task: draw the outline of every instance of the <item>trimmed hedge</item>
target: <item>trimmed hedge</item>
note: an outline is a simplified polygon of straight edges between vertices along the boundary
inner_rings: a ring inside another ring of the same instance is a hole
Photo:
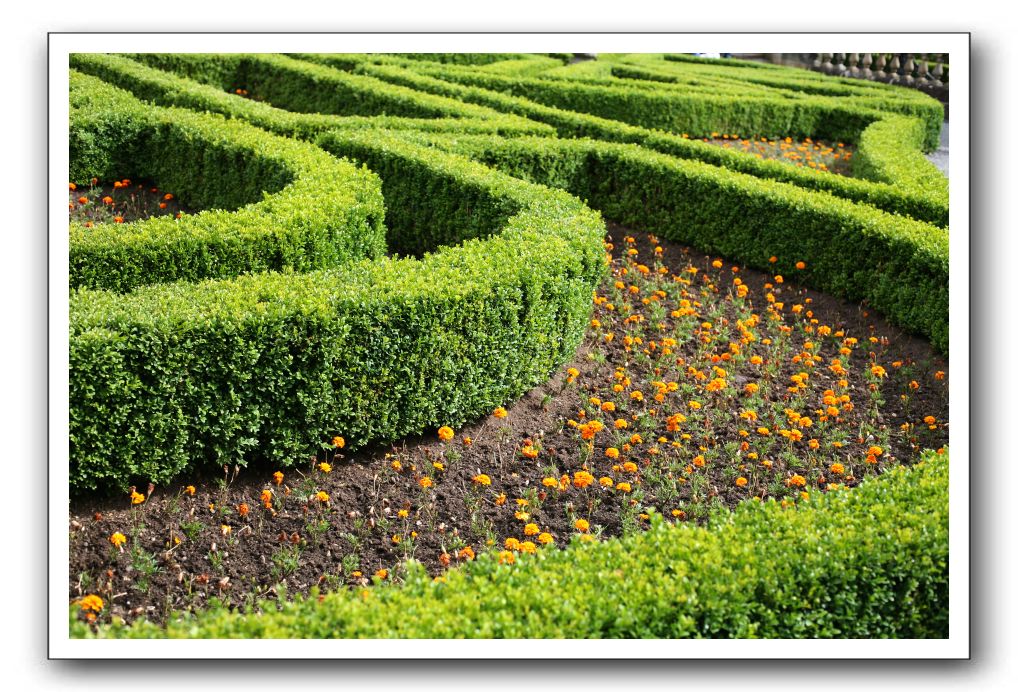
[[[546,548],[534,556],[520,555],[515,566],[499,565],[491,552],[435,581],[413,562],[403,585],[379,585],[372,589],[309,596],[279,603],[262,600],[259,612],[231,612],[223,607],[177,616],[163,628],[141,620],[129,627],[118,622],[100,628],[97,636],[71,610],[70,635],[77,638],[630,638],[945,638],[949,636],[948,454],[927,454],[915,468],[896,468],[849,491],[828,492],[788,510],[773,501],[743,503],[728,518],[709,528],[666,524],[655,514],[649,531],[597,544],[574,543],[565,550]]]
[[[320,142],[336,154],[350,156],[383,173],[391,247],[417,253],[460,242],[418,259],[384,258],[301,275],[266,273],[226,280],[146,286],[124,295],[83,289],[71,293],[70,380],[71,488],[124,487],[143,479],[161,483],[189,469],[261,460],[287,466],[341,433],[353,448],[375,441],[394,439],[444,425],[459,425],[523,394],[571,356],[583,335],[591,309],[590,296],[604,275],[602,219],[570,195],[510,178],[471,161],[381,134],[353,131],[327,134]]]
[[[853,300],[865,300],[895,323],[928,337],[937,349],[948,351],[949,285],[949,242],[945,230],[826,195],[806,192],[792,185],[760,179],[692,161],[678,159],[636,147],[588,140],[527,138],[505,139],[480,136],[447,136],[406,133],[405,137],[477,158],[516,177],[567,190],[613,220],[765,270],[794,275],[810,285]],[[793,267],[799,259],[808,264],[802,272]],[[777,264],[769,263],[770,256],[778,256]]]
[[[486,105],[549,124],[563,137],[588,137],[611,142],[633,143],[674,156],[703,161],[760,177],[789,182],[807,189],[824,191],[841,197],[944,227],[948,225],[949,211],[947,196],[911,185],[899,186],[844,177],[805,168],[797,168],[778,161],[760,160],[746,153],[727,150],[693,139],[687,139],[670,133],[633,126],[625,123],[544,105],[523,98],[481,88],[461,85],[418,73],[404,67],[385,64],[373,64],[365,60],[358,69],[387,81]],[[330,55],[310,56],[300,57],[328,62]],[[886,115],[873,111],[873,122],[877,122]]]
[[[71,182],[84,183],[95,177],[105,180],[125,177],[157,180],[187,206],[216,208],[176,219],[165,216],[125,224],[70,225],[69,283],[72,288],[87,287],[124,292],[148,283],[230,277],[241,273],[268,270],[306,271],[341,265],[353,259],[377,257],[385,253],[381,183],[372,172],[328,155],[312,145],[272,135],[244,123],[182,110],[147,107],[122,90],[71,71],[70,156]]]
[[[554,129],[547,125],[509,114],[493,114],[489,117],[451,118],[409,118],[390,116],[343,116],[292,112],[227,92],[220,88],[155,68],[120,55],[94,54],[70,54],[71,68],[95,76],[130,92],[138,98],[163,106],[175,106],[200,111],[212,112],[243,120],[278,134],[311,140],[323,131],[341,128],[377,128],[500,134],[507,137],[519,134],[554,135]]]

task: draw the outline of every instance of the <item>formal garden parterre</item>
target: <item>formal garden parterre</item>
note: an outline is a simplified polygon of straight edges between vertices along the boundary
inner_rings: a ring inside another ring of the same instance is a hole
[[[76,54],[70,60],[70,627],[76,637],[947,637],[948,182],[922,154],[937,142],[943,106],[918,92],[737,61],[703,61],[680,55],[607,55],[574,64],[566,55]]]

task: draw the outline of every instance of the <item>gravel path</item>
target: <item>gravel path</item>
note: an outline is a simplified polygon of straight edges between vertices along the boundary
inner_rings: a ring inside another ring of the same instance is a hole
[[[940,138],[940,148],[926,156],[933,163],[948,177],[949,149],[949,124],[946,120],[942,126]]]

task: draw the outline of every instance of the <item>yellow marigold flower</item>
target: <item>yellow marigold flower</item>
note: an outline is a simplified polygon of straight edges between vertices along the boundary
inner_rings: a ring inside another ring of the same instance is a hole
[[[575,528],[581,533],[585,533],[589,530],[590,526],[588,521],[582,518],[576,520],[574,524]]]
[[[507,412],[505,408],[499,406],[494,409],[493,415],[497,418],[504,418],[507,416]]]
[[[486,486],[491,486],[491,480],[489,476],[485,474],[479,474],[472,478],[473,482],[479,485]]]
[[[815,450],[819,448],[820,444],[818,440],[816,439],[810,439],[808,442],[808,447],[809,445],[810,449]]]
[[[614,487],[618,490],[622,492],[630,492],[632,488],[628,482],[620,482]]]
[[[441,440],[446,442],[450,440],[454,437],[454,431],[448,426],[441,426],[438,431],[438,435]]]
[[[498,552],[498,560],[499,564],[506,564],[511,565],[515,563],[515,555],[512,551],[508,550]]]
[[[577,369],[572,367],[567,369],[567,373],[570,377],[574,378],[578,376],[581,372]]]
[[[400,518],[406,518],[410,515],[407,509],[402,509],[398,510],[397,515]]]
[[[144,495],[135,491],[132,491],[130,496],[132,505],[136,505],[142,503],[146,499]]]
[[[324,491],[318,491],[314,497],[320,502],[325,503],[329,502],[330,498],[328,494]]]
[[[688,405],[692,409],[697,410],[701,408],[703,406],[697,401],[690,401]]]
[[[194,496],[196,492],[196,488],[192,485],[189,485],[184,489],[184,493],[190,496]]]
[[[388,577],[389,571],[383,568],[376,571],[374,575],[383,580]]]
[[[127,539],[125,535],[119,532],[114,532],[109,538],[109,540],[115,547],[119,548],[127,542]]]
[[[614,423],[614,427],[617,429],[624,429],[628,427],[628,422],[624,419],[619,418]]]
[[[559,483],[558,479],[551,477],[546,477],[542,479],[542,485],[546,487],[551,488],[557,487]]]
[[[614,483],[610,477],[604,476],[599,479],[599,484],[603,487],[609,488],[613,487]]]
[[[514,551],[519,550],[520,546],[520,541],[514,537],[508,537],[504,543],[504,547],[508,550]]]
[[[638,466],[634,462],[628,461],[623,464],[623,470],[629,473],[636,473],[638,470]]]
[[[882,367],[878,365],[873,365],[870,369],[871,373],[878,378],[882,378],[886,376],[886,370]]]
[[[574,474],[572,482],[575,487],[580,488],[584,488],[590,485],[594,482],[594,477],[589,472],[580,470]]]
[[[524,535],[531,536],[539,534],[539,527],[535,523],[529,523],[524,526]]]
[[[765,427],[758,427],[756,432],[762,436],[766,436],[771,434],[769,428]]]
[[[612,447],[606,449],[605,453],[608,458],[615,459],[619,458],[619,449]]]
[[[791,486],[802,487],[806,485],[806,480],[802,475],[796,474],[787,480],[787,484]]]
[[[332,468],[331,464],[325,462],[321,462],[318,466],[319,470],[326,474],[331,472]]]
[[[341,436],[335,436],[332,440],[332,445],[337,448],[345,448],[345,439]]]
[[[537,548],[535,543],[531,541],[523,541],[520,545],[520,550],[525,553],[532,554],[536,553]]]
[[[554,538],[549,532],[543,532],[538,535],[538,542],[542,544],[542,545],[546,545],[554,543]]]
[[[927,424],[927,425],[931,425],[935,424],[936,420],[935,416],[930,415],[926,415],[928,416],[924,417],[923,422]]]

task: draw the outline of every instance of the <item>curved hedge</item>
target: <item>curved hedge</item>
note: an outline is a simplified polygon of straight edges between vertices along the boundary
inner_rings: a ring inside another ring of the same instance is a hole
[[[225,91],[220,87],[196,81],[174,73],[158,69],[121,55],[95,54],[70,54],[71,69],[94,76],[130,92],[136,97],[161,106],[175,106],[200,111],[212,112],[239,119],[281,135],[310,139],[329,129],[354,128],[417,129],[428,131],[449,131],[463,133],[488,133],[509,136],[517,134],[552,135],[555,131],[551,126],[514,115],[484,112],[485,117],[468,117],[465,110],[463,117],[431,118],[414,118],[394,116],[347,116],[293,112]]]
[[[760,177],[784,181],[807,189],[827,192],[851,200],[946,227],[949,219],[948,195],[938,187],[930,189],[911,183],[911,173],[894,183],[849,178],[804,168],[796,168],[780,161],[760,160],[747,153],[722,149],[698,140],[685,138],[676,134],[632,125],[619,121],[542,104],[511,94],[456,83],[410,69],[403,64],[391,64],[391,58],[378,64],[362,59],[357,65],[357,70],[390,82],[497,108],[552,125],[561,137],[589,137],[603,141],[631,143],[678,157],[698,160]],[[301,55],[302,58],[334,65],[345,63],[347,58],[325,55]],[[864,109],[870,123],[878,123],[889,115]]]
[[[796,262],[804,259],[808,269],[794,272],[809,284],[855,301],[865,300],[895,322],[928,337],[939,350],[948,350],[949,280],[949,247],[947,233],[942,229],[826,195],[812,194],[787,184],[726,171],[698,162],[678,159],[629,145],[603,143],[592,140],[423,135],[402,135],[476,158],[516,177],[567,190],[614,220],[768,271],[792,273]]]
[[[151,285],[126,294],[78,289],[70,297],[71,488],[124,487],[140,478],[162,483],[189,468],[260,459],[287,466],[342,432],[354,447],[376,440],[396,438],[445,424],[458,425],[526,392],[572,355],[582,336],[591,310],[590,296],[604,274],[601,217],[569,195],[510,178],[471,161],[371,132],[331,133],[322,144],[383,172],[391,248],[425,254],[419,259],[384,258],[306,274],[254,274],[229,280]]]
[[[71,636],[82,638],[666,638],[943,638],[949,637],[948,540],[948,455],[929,453],[917,467],[894,469],[849,491],[828,492],[786,511],[773,501],[743,503],[722,524],[706,528],[664,524],[657,515],[648,531],[594,545],[575,543],[566,550],[544,549],[534,556],[521,555],[514,566],[499,565],[491,552],[433,582],[420,567],[412,566],[403,586],[377,586],[370,591],[344,591],[283,602],[262,601],[259,613],[215,608],[170,620],[165,628],[145,622],[104,626],[95,634],[71,612]]]
[[[72,182],[128,177],[157,180],[187,206],[216,208],[176,219],[164,216],[126,224],[70,225],[69,268],[70,286],[125,291],[149,283],[231,277],[244,272],[271,270],[306,271],[340,265],[354,259],[382,256],[385,250],[381,186],[376,174],[326,154],[315,146],[272,135],[243,123],[183,110],[147,107],[127,94],[93,78],[71,72],[70,156]]]

